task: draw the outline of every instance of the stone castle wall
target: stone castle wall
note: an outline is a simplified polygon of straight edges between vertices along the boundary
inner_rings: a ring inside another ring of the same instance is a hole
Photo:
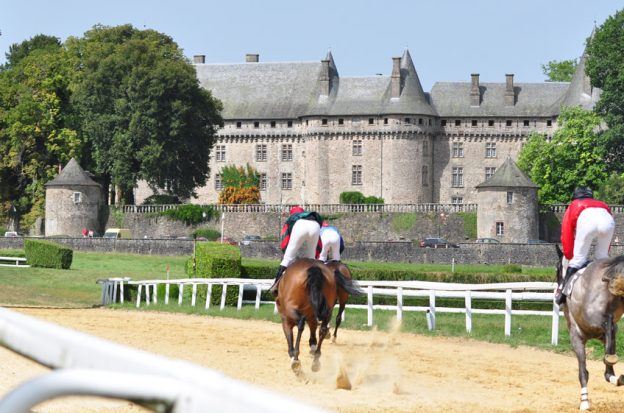
[[[82,230],[85,228],[99,232],[101,231],[101,191],[99,186],[81,186],[73,189],[55,186],[46,189],[45,231],[47,236],[62,235],[73,237],[82,236]],[[74,203],[74,193],[80,193],[80,202]]]

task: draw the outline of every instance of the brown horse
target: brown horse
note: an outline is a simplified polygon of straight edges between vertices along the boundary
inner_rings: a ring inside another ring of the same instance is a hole
[[[334,272],[336,279],[339,308],[336,318],[336,322],[332,342],[335,342],[337,337],[337,332],[342,320],[342,316],[346,306],[347,301],[350,295],[361,295],[365,294],[353,280],[351,272],[347,265],[339,261],[329,261],[326,265]]]
[[[337,298],[337,290],[334,272],[321,262],[310,259],[297,259],[285,270],[278,287],[277,307],[282,319],[282,325],[288,346],[288,353],[291,359],[291,367],[295,373],[299,373],[301,369],[301,364],[298,358],[300,341],[306,321],[310,329],[310,348],[314,359],[312,367],[312,371],[318,371],[320,367],[321,346],[328,331],[328,326]],[[296,339],[293,344],[293,329],[296,324],[298,328]],[[316,337],[316,332],[319,323],[321,324],[318,344]]]

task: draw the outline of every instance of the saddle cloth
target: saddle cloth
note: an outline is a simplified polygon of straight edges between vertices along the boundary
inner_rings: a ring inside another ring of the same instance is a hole
[[[572,277],[567,283],[563,293],[567,296],[569,297],[573,289],[575,283],[585,271],[587,267],[588,266],[584,266],[584,267],[575,272],[572,276]]]

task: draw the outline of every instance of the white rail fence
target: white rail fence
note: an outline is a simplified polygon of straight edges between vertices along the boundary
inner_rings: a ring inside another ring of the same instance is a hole
[[[348,304],[346,308],[367,309],[367,326],[374,326],[374,310],[396,311],[396,317],[401,321],[404,312],[425,312],[429,330],[436,330],[436,313],[465,313],[466,332],[471,333],[473,314],[491,314],[504,315],[504,333],[508,338],[511,334],[511,321],[513,315],[547,316],[552,318],[551,329],[551,345],[558,345],[559,322],[561,314],[559,307],[553,300],[553,292],[556,284],[547,282],[532,282],[485,284],[463,284],[416,281],[357,281],[367,294],[367,304]],[[194,279],[153,280],[131,281],[125,277],[97,281],[102,284],[102,304],[106,305],[117,302],[123,303],[124,284],[137,286],[136,307],[140,307],[143,301],[147,306],[158,303],[158,285],[165,285],[164,304],[169,304],[170,286],[177,285],[178,291],[177,304],[182,306],[185,288],[190,289],[191,306],[197,306],[198,287],[206,288],[205,310],[210,307],[213,285],[222,285],[220,304],[221,311],[225,307],[228,288],[238,288],[237,309],[241,309],[243,304],[253,303],[257,310],[261,304],[274,304],[274,301],[261,301],[261,292],[270,288],[273,280],[229,278],[219,279],[198,278]],[[517,302],[524,301],[552,303],[552,311],[513,309],[513,301]],[[505,303],[505,309],[485,309],[473,308],[473,300],[501,301]],[[436,298],[458,298],[464,301],[464,307],[436,307]],[[404,306],[404,297],[413,297],[428,298],[429,306]],[[374,304],[374,296],[396,297],[396,305]],[[255,301],[243,301],[244,289],[256,289]]]
[[[57,370],[26,382],[4,396],[0,403],[0,413],[28,413],[37,404],[53,398],[72,395],[97,396],[131,400],[159,412],[183,413],[226,412],[280,412],[284,413],[299,412],[314,413],[320,410],[248,384],[230,378],[218,372],[185,361],[172,359],[135,349],[39,320],[4,308],[0,308],[0,344],[43,365]]]
[[[26,264],[27,260],[26,258],[20,257],[0,257],[0,266],[9,267],[20,267],[27,268],[31,266]]]

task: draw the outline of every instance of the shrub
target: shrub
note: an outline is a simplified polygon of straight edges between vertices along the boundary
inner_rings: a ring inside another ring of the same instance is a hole
[[[215,241],[221,237],[221,233],[218,231],[213,229],[207,228],[199,228],[192,233],[193,238],[197,238],[202,237],[209,241]]]
[[[202,222],[211,220],[214,217],[218,217],[218,211],[215,210],[213,206],[209,205],[202,206],[193,204],[185,204],[173,209],[171,209],[158,213],[161,215],[169,217],[169,218],[181,221],[188,225],[196,225]]]
[[[193,270],[193,257],[187,261],[187,275],[194,278],[200,277],[203,278],[227,278],[240,277],[241,269],[241,262],[240,249],[236,246],[213,242],[201,242],[196,244],[195,255],[195,270]]]
[[[163,194],[155,194],[148,197],[143,201],[142,205],[160,205],[177,204],[181,203],[178,197],[173,195]]]
[[[380,197],[371,196],[367,196],[366,198],[365,196],[364,203],[367,204],[384,204],[384,199]]]
[[[364,204],[365,198],[365,197],[361,192],[355,191],[345,191],[347,192],[342,192],[339,197],[339,202],[342,204]]]
[[[71,249],[56,243],[48,241],[34,240],[25,240],[24,243],[26,257],[29,265],[33,267],[39,267],[65,269],[69,269],[71,265],[73,257],[73,252]]]

